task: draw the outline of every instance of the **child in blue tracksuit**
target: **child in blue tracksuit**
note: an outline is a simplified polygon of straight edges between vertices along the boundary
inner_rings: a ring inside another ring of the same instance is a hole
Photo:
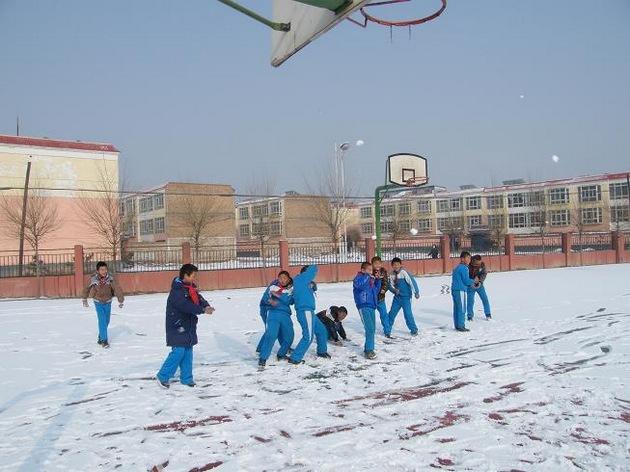
[[[267,313],[272,306],[270,302],[271,297],[270,292],[270,288],[276,286],[285,286],[292,285],[293,281],[290,275],[287,271],[281,271],[276,279],[269,284],[265,290],[259,304],[259,313],[264,325],[266,325]],[[263,333],[256,349],[256,353],[260,353],[263,344],[264,332]],[[278,340],[282,346],[284,340],[280,332]]]
[[[315,336],[317,343],[317,356],[325,358],[331,358],[327,351],[327,342],[328,336],[326,328],[317,316],[315,312],[315,297],[314,293],[316,289],[314,282],[318,269],[316,265],[302,267],[301,273],[294,278],[294,296],[297,320],[301,327],[302,331],[302,337],[296,346],[289,359],[289,363],[297,365],[303,363],[303,358]]]
[[[402,262],[400,258],[394,257],[391,263],[393,272],[390,278],[389,290],[395,295],[389,312],[390,326],[390,331],[394,325],[396,316],[402,307],[406,324],[412,336],[418,335],[418,328],[415,321],[411,305],[411,298],[413,294],[417,300],[420,296],[420,292],[415,278],[408,273],[402,266]]]
[[[469,267],[469,277],[473,279],[477,278],[478,282],[469,287],[467,293],[467,317],[468,321],[472,321],[474,317],[474,308],[475,294],[478,294],[482,302],[486,319],[488,320],[492,319],[490,305],[484,284],[487,275],[487,271],[481,255],[473,255]]]
[[[259,366],[264,367],[275,343],[277,339],[282,339],[277,355],[278,360],[285,359],[294,337],[293,324],[291,318],[291,307],[294,303],[293,293],[294,289],[292,284],[288,281],[287,285],[273,285],[269,287],[269,298],[268,302],[270,307],[267,313],[266,322],[266,328],[263,336],[259,359]]]
[[[381,324],[383,329],[384,334],[387,338],[391,338],[391,328],[392,328],[389,315],[389,311],[387,309],[385,298],[387,291],[389,291],[389,275],[387,271],[383,266],[381,258],[375,255],[371,260],[373,271],[373,275],[381,281],[381,285],[378,298],[377,312],[379,312]]]
[[[180,268],[180,276],[174,279],[167,301],[166,312],[166,338],[167,346],[171,347],[171,351],[156,376],[158,384],[162,387],[168,389],[170,380],[179,367],[181,383],[191,387],[195,386],[193,375],[193,347],[198,341],[196,328],[199,314],[212,314],[214,310],[198,291],[194,282],[198,271],[197,267],[191,264],[185,264]]]
[[[375,347],[375,313],[378,303],[378,296],[381,285],[380,279],[375,278],[372,272],[372,266],[370,262],[364,262],[361,266],[361,270],[355,277],[353,281],[353,290],[354,300],[361,317],[365,332],[365,336],[364,353],[366,358],[371,359],[376,358]]]
[[[468,266],[471,260],[471,256],[469,252],[463,251],[460,256],[460,263],[452,270],[452,278],[451,291],[453,303],[453,315],[455,330],[463,332],[469,331],[465,326],[465,313],[467,305],[466,301],[468,289],[479,280],[477,279],[471,279],[469,275],[469,270]]]

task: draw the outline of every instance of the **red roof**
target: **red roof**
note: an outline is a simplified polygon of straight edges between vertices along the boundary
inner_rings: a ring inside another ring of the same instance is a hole
[[[117,148],[111,144],[95,143],[76,141],[71,141],[57,140],[45,138],[38,138],[18,136],[0,135],[0,144],[4,144],[30,146],[49,148],[75,149],[82,150],[106,152],[119,152]]]

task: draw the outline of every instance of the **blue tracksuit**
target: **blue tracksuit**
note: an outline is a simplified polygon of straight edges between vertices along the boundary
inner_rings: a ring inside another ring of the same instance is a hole
[[[465,313],[467,305],[467,293],[469,288],[474,284],[474,280],[470,278],[468,267],[465,263],[461,263],[453,269],[452,274],[451,292],[453,303],[453,315],[454,325],[456,329],[465,327]]]
[[[180,367],[180,379],[183,384],[193,384],[193,347],[198,341],[196,328],[199,314],[203,314],[205,309],[210,304],[198,293],[198,303],[194,302],[190,294],[189,285],[185,284],[180,278],[175,278],[172,283],[172,287],[167,300],[165,329],[166,327],[166,341],[171,350],[157,375],[158,379],[166,384]],[[192,289],[196,290],[193,284]]]
[[[393,328],[396,317],[402,307],[406,325],[412,334],[417,334],[418,330],[412,310],[411,303],[411,299],[412,295],[419,296],[420,291],[416,281],[404,268],[397,272],[393,272],[390,278],[389,290],[394,293],[394,297],[392,303],[389,314],[390,324],[390,329]]]
[[[265,361],[269,358],[274,344],[279,338],[283,338],[277,356],[286,356],[294,337],[293,326],[291,318],[291,305],[294,304],[293,291],[293,287],[272,286],[269,288],[270,296],[269,303],[273,306],[267,311],[266,328],[263,338],[260,353],[260,360]]]
[[[378,303],[378,297],[381,285],[381,281],[366,273],[360,272],[355,277],[353,281],[353,290],[354,300],[361,317],[365,332],[364,352],[374,351],[375,347],[375,313]]]
[[[480,284],[480,286],[476,288],[473,286],[469,287],[467,293],[467,316],[468,320],[472,320],[474,317],[474,308],[475,294],[477,293],[481,299],[486,317],[491,316],[491,310],[490,305],[484,284],[487,276],[487,271],[484,263],[482,262],[476,266],[472,264],[469,267],[469,275],[471,278],[478,277]]]
[[[317,274],[319,268],[315,265],[310,265],[305,272],[301,273],[294,278],[294,295],[297,319],[302,331],[302,337],[296,346],[291,356],[292,360],[298,362],[302,360],[315,336],[317,342],[317,354],[323,354],[327,352],[327,344],[328,334],[326,328],[316,315],[315,310],[316,306],[314,293],[317,288],[313,281]]]
[[[264,292],[259,305],[259,313],[264,325],[266,326],[267,315],[269,310],[272,306],[269,302],[270,298],[270,287],[275,286],[279,286],[280,282],[276,279],[269,284]],[[263,343],[264,331],[256,349],[259,354]],[[279,333],[278,341],[283,345],[283,341],[282,333]]]
[[[106,303],[99,302],[94,299],[94,304],[97,315],[98,325],[98,333],[99,331],[98,340],[101,341],[107,341],[108,337],[108,326],[110,322],[111,312],[111,301]]]

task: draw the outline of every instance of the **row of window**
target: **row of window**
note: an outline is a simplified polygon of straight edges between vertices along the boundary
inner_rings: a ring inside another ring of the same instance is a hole
[[[282,214],[282,201],[273,201],[268,203],[262,204],[258,204],[250,206],[243,206],[239,207],[239,220],[245,220],[251,217],[250,215],[255,218],[258,217],[263,217],[271,215],[273,216],[277,216]]]
[[[160,234],[165,232],[165,217],[161,217],[153,219],[140,220],[139,224],[140,228],[140,235]]]
[[[140,198],[139,205],[140,209],[140,213],[144,213],[164,208],[164,193],[159,193],[161,194],[157,194]]]
[[[273,221],[269,223],[255,223],[250,226],[249,224],[243,224],[239,225],[239,236],[243,238],[251,237],[272,236],[278,236],[282,235],[282,221]]]

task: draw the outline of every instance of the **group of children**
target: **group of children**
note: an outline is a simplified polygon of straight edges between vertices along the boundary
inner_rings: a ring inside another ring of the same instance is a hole
[[[297,365],[304,363],[304,356],[315,338],[317,347],[317,357],[330,358],[327,348],[328,341],[342,346],[342,341],[349,341],[342,323],[349,313],[346,307],[333,305],[324,310],[316,311],[316,278],[318,270],[316,265],[302,267],[300,273],[293,277],[286,271],[282,271],[266,288],[260,301],[260,316],[266,328],[256,348],[259,355],[259,367],[264,368],[276,342],[280,345],[276,358]],[[420,333],[412,309],[412,297],[419,298],[420,292],[417,282],[403,267],[401,259],[396,257],[391,260],[391,274],[386,270],[380,257],[373,257],[371,261],[363,263],[353,282],[353,295],[365,332],[364,354],[367,359],[375,359],[376,312],[378,311],[384,336],[390,339],[396,317],[402,308],[406,325],[413,337]],[[179,368],[181,383],[191,387],[195,386],[193,375],[193,347],[198,342],[196,329],[199,314],[211,314],[215,311],[199,292],[195,283],[198,270],[193,264],[183,264],[178,275],[173,281],[167,301],[165,325],[167,345],[171,350],[156,376],[157,383],[168,390],[170,380]],[[490,307],[484,284],[487,272],[481,256],[472,256],[465,250],[452,273],[451,291],[453,303],[453,316],[455,329],[461,332],[468,331],[464,320],[472,321],[474,317],[474,298],[477,293],[482,301],[486,319],[491,319]],[[97,314],[99,331],[98,344],[109,348],[107,332],[113,296],[118,297],[119,307],[123,308],[124,296],[119,285],[109,273],[106,263],[100,262],[84,293],[83,302],[86,307],[88,296],[93,298]],[[292,305],[301,329],[301,338],[293,349],[294,332],[292,317]],[[393,294],[391,305],[387,308],[385,298],[387,291]]]

